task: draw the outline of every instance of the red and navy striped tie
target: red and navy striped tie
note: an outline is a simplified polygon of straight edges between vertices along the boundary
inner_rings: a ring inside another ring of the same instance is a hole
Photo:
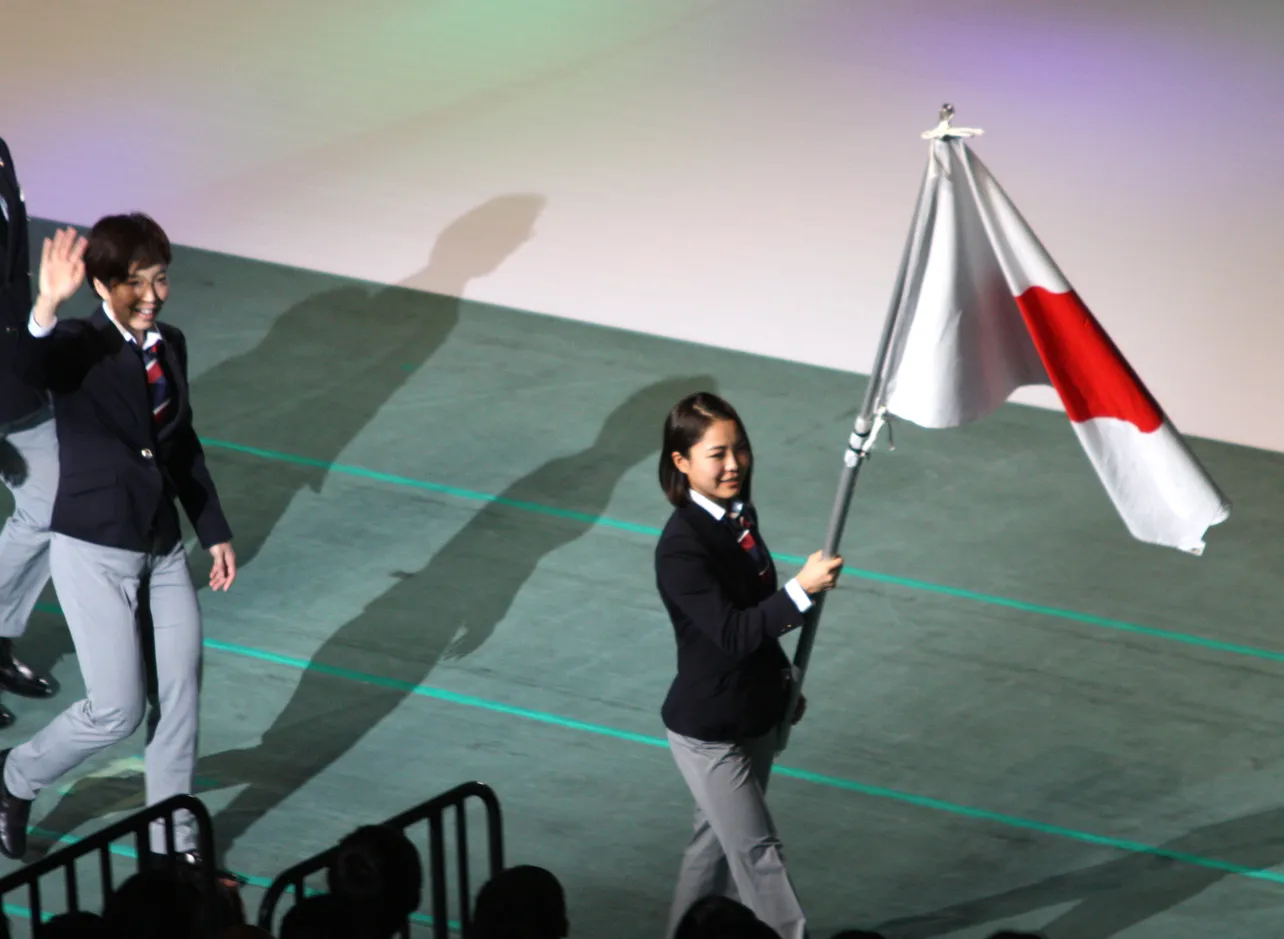
[[[159,359],[160,349],[159,340],[143,352],[143,357],[151,400],[153,421],[156,426],[163,424],[169,403],[166,378]]]
[[[769,579],[771,559],[756,538],[753,530],[752,509],[744,505],[735,505],[728,512],[727,517],[735,533],[737,541],[750,556],[756,566],[759,576],[765,581]]]

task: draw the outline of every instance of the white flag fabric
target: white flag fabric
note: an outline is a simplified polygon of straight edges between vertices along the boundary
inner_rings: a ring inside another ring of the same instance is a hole
[[[1077,436],[1130,533],[1142,541],[1201,554],[1207,529],[1228,517],[1230,505],[986,168],[960,138],[934,139],[910,253],[900,312],[890,346],[883,396],[888,411],[927,428],[955,427],[992,413],[1020,386],[1050,383],[1058,393]]]

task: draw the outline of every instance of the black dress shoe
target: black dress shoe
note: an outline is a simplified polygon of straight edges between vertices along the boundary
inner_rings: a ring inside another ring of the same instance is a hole
[[[25,697],[42,698],[53,696],[57,690],[53,682],[48,678],[40,675],[13,655],[13,640],[8,638],[0,639],[0,689]]]
[[[17,798],[10,793],[3,782],[3,772],[11,750],[0,751],[0,853],[11,859],[20,860],[27,850],[27,831],[31,801]]]

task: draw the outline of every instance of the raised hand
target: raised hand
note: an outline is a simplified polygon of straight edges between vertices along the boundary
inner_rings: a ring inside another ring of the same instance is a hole
[[[43,243],[39,281],[40,300],[56,306],[73,296],[83,282],[85,275],[83,258],[88,242],[72,228],[57,230],[52,239],[47,237]]]

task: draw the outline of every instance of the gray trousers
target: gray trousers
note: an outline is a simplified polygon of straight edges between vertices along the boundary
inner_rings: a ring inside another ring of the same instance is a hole
[[[92,755],[131,735],[142,723],[149,697],[152,704],[145,755],[145,786],[148,805],[191,791],[196,763],[202,641],[201,616],[182,544],[164,556],[99,546],[54,533],[50,548],[52,577],[71,633],[87,695],[66,709],[31,740],[13,749],[5,765],[4,783],[15,797],[29,800]],[[176,827],[176,849],[190,850],[196,847],[189,817],[184,812]],[[147,583],[151,625],[144,630],[138,616],[140,586]],[[164,851],[163,829],[158,824],[152,834],[153,850]]]
[[[49,526],[59,478],[58,447],[55,423],[50,411],[41,422],[25,429],[4,434],[4,443],[14,451],[6,456],[16,464],[6,468],[5,481],[13,495],[15,508],[0,534],[0,638],[16,638],[24,633],[35,605],[50,576],[49,546],[50,540]]]
[[[763,737],[737,743],[710,743],[668,732],[672,755],[695,800],[694,833],[684,853],[673,900],[667,936],[672,937],[681,918],[698,899],[718,894],[740,901],[784,939],[804,939],[806,932],[804,915],[786,870],[783,848],[764,798],[778,738],[774,731]]]

